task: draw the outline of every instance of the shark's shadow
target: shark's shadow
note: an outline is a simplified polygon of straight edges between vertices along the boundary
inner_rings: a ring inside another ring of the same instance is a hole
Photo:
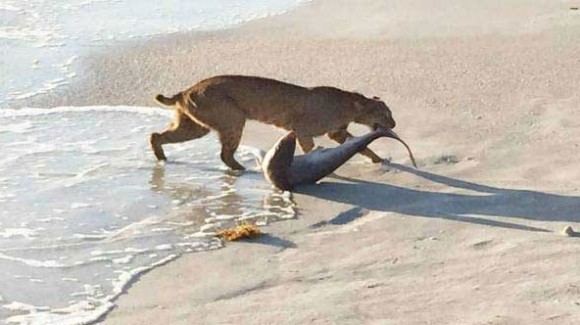
[[[345,203],[367,209],[389,212],[395,212],[405,215],[441,218],[500,227],[532,231],[549,231],[545,229],[523,225],[506,220],[490,219],[485,217],[497,217],[518,218],[541,221],[557,221],[580,222],[580,197],[559,195],[535,191],[514,189],[505,189],[468,182],[418,170],[393,163],[392,167],[438,183],[444,184],[451,187],[472,191],[472,194],[443,193],[406,188],[388,184],[356,180],[338,176],[334,177],[350,182],[325,182],[315,185],[297,187],[295,192],[332,201]]]

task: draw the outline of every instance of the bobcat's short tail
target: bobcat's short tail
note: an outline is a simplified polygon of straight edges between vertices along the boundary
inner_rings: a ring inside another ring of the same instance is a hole
[[[179,93],[169,98],[161,94],[159,94],[155,97],[155,101],[160,104],[164,106],[172,107],[176,104],[178,100],[181,95],[181,93]]]

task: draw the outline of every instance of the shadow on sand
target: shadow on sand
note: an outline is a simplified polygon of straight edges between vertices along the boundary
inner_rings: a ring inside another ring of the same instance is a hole
[[[338,176],[333,178],[350,182],[324,182],[317,185],[304,186],[297,189],[297,193],[337,202],[349,204],[365,209],[392,212],[413,216],[432,217],[520,230],[546,232],[551,230],[523,225],[516,223],[484,218],[487,217],[498,217],[521,218],[529,220],[580,222],[580,197],[558,195],[529,190],[503,189],[459,180],[419,170],[392,163],[391,167],[407,172],[431,181],[452,187],[477,192],[472,194],[443,193],[411,189],[387,184],[364,181]]]
[[[263,233],[262,235],[257,238],[249,240],[243,240],[239,242],[242,242],[252,244],[259,244],[271,246],[283,249],[290,248],[295,248],[298,246],[294,242],[275,236],[267,233]]]

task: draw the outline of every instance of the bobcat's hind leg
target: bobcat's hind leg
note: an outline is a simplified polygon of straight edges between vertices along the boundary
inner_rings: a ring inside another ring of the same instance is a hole
[[[155,132],[150,135],[149,140],[150,145],[156,157],[159,161],[163,161],[167,160],[162,145],[166,144],[183,142],[203,137],[208,134],[210,130],[193,121],[185,115],[179,114],[174,121],[170,123],[166,130],[159,133]]]

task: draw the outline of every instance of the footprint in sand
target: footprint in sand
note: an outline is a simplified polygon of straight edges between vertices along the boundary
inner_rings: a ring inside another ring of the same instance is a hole
[[[444,155],[434,159],[436,160],[432,163],[436,165],[441,164],[443,164],[450,165],[458,163],[460,161],[458,157],[455,155]]]
[[[548,135],[556,133],[562,134],[566,132],[580,127],[579,120],[567,118],[574,115],[580,102],[580,97],[574,96],[567,98],[541,97],[533,99],[529,102],[531,107],[528,114],[526,122],[534,127],[534,131],[537,137],[544,138]]]
[[[433,165],[454,165],[462,161],[461,160],[457,155],[449,154],[443,154],[445,155],[441,155],[429,157],[420,161],[417,161],[419,167],[421,167]],[[469,157],[465,159],[467,160],[471,160],[474,158],[470,157]]]
[[[493,240],[484,240],[471,245],[471,247],[477,250],[486,248],[493,243]]]

